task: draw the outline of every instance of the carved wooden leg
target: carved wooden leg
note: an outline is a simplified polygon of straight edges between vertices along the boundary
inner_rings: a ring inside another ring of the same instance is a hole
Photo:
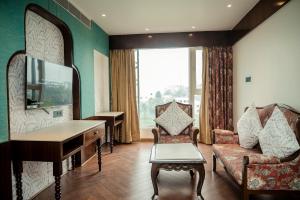
[[[103,170],[102,169],[101,165],[102,166],[101,150],[101,139],[99,139],[98,141],[97,139],[96,145],[97,143],[97,148],[98,162],[99,171]]]
[[[76,169],[75,168],[76,162],[75,155],[73,155],[71,156],[72,170]]]
[[[204,197],[203,197],[201,192],[205,177],[205,171],[203,163],[200,164],[195,167],[195,170],[197,170],[199,174],[199,178],[197,188],[197,196],[200,196],[202,200],[204,200]]]
[[[21,200],[23,199],[22,192],[22,176],[23,168],[22,161],[16,160],[17,161],[13,161],[13,170],[16,182],[16,190],[17,200]]]
[[[158,195],[157,177],[159,172],[159,165],[154,163],[152,164],[151,173],[151,178],[154,191],[154,193],[152,197],[152,200],[154,200],[156,195]]]
[[[53,162],[53,174],[55,178],[55,200],[60,200],[61,198],[61,186],[60,181],[62,173],[62,162],[60,161],[58,162]]]
[[[105,124],[105,143],[109,142],[108,141],[108,126],[106,122]]]
[[[212,169],[215,173],[216,171],[216,157],[214,153],[213,156],[213,161],[212,165],[213,163],[212,168],[214,169]]]
[[[119,131],[118,129],[119,135],[119,143],[122,143],[122,124],[119,125]]]
[[[113,153],[114,139],[114,129],[113,125],[110,125],[110,149],[111,153]]]
[[[194,171],[192,170],[189,171],[191,178],[195,177],[194,176]]]

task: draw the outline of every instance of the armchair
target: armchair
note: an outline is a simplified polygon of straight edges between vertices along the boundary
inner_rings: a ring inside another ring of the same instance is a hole
[[[212,131],[213,151],[213,171],[216,171],[216,163],[217,159],[222,163],[225,169],[242,190],[242,200],[248,200],[251,194],[269,193],[270,194],[287,192],[300,193],[300,150],[299,150],[289,157],[284,159],[280,159],[274,156],[269,156],[263,155],[258,144],[254,149],[246,149],[239,146],[238,133],[226,130],[216,129]],[[264,107],[256,107],[262,124],[264,126],[271,115],[275,106],[278,106],[279,108],[284,114],[290,126],[294,132],[299,144],[300,144],[300,113],[290,107],[285,105],[272,104]]]
[[[182,131],[179,135],[173,136],[168,133],[165,129],[157,124],[156,123],[156,128],[151,129],[154,136],[154,143],[192,143],[197,146],[197,136],[199,132],[198,128],[193,127],[193,124],[190,125]],[[170,101],[169,103],[158,105],[155,108],[155,113],[156,117],[158,117],[164,112],[165,112],[168,107],[171,103]],[[193,116],[192,113],[193,109],[191,104],[185,104],[177,102],[176,102],[179,107],[191,117]]]

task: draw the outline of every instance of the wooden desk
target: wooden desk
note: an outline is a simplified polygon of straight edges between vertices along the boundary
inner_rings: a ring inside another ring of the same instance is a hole
[[[92,117],[91,117],[87,119],[98,120],[106,120],[106,143],[107,141],[108,129],[107,129],[109,126],[110,138],[110,147],[111,153],[113,152],[114,140],[114,134],[115,127],[119,126],[120,134],[120,140],[122,139],[121,136],[122,124],[124,120],[124,112],[104,112],[100,113],[96,113],[96,115]]]
[[[100,172],[101,170],[101,139],[104,133],[102,131],[105,125],[105,121],[79,120],[74,120],[66,122],[60,123],[56,125],[20,135],[12,135],[11,137],[13,165],[13,169],[16,181],[16,187],[17,199],[23,199],[22,194],[22,176],[21,174],[23,170],[22,161],[36,161],[53,162],[53,174],[55,178],[55,200],[61,199],[61,191],[60,180],[62,173],[62,161],[71,156],[72,156],[72,168],[74,168],[75,162],[75,154],[80,152],[82,147],[92,142],[97,142],[98,162]]]

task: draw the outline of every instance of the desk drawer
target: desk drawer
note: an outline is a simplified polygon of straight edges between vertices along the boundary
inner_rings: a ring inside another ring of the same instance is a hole
[[[104,127],[102,128],[103,127],[98,127],[89,131],[84,134],[84,139],[85,137],[84,142],[85,146],[90,144],[95,141],[99,138],[102,138],[104,135]]]

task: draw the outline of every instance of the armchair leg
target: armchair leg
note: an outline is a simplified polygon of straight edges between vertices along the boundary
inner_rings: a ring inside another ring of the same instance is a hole
[[[212,169],[215,173],[216,171],[216,158],[215,154],[213,154],[213,158]]]

